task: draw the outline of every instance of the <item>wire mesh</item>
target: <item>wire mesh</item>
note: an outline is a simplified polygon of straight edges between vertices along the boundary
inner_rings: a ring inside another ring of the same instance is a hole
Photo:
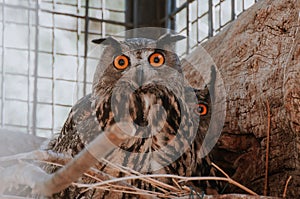
[[[132,24],[125,24],[125,0],[120,0],[0,0],[0,61],[1,65],[0,72],[0,91],[1,95],[0,100],[0,117],[1,127],[26,132],[37,135],[47,137],[60,130],[74,102],[84,95],[90,92],[93,73],[95,69],[100,52],[92,49],[96,46],[90,43],[92,39],[109,35],[115,36],[127,28],[133,28]],[[182,54],[188,53],[200,43],[222,30],[229,22],[233,20],[242,12],[253,4],[255,0],[197,0],[189,1],[177,0],[177,9],[164,19],[168,22],[176,22],[176,31],[191,38],[185,43],[181,43]]]
[[[97,52],[89,53],[94,46],[89,41],[100,36],[112,35],[125,30],[124,15],[124,1],[114,1],[113,5],[111,1],[53,0],[37,0],[33,1],[25,0],[1,0],[1,7],[1,121],[1,127],[25,131],[47,137],[60,129],[74,101],[88,92],[91,86],[91,75],[97,64]]]
[[[181,0],[177,0],[177,9],[164,20],[172,20],[174,17],[176,21],[176,27],[175,31],[187,36],[190,38],[186,40],[186,43],[180,42],[178,50],[180,56],[190,53],[190,51],[209,38],[215,35],[225,28],[230,22],[234,20],[244,11],[253,5],[258,0],[191,0],[187,1]]]

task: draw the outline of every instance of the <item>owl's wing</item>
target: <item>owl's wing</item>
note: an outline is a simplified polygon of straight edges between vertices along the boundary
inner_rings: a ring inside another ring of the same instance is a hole
[[[57,137],[52,140],[49,144],[49,149],[59,153],[64,152],[68,152],[73,156],[80,152],[92,139],[99,134],[99,124],[95,118],[93,114],[92,105],[92,98],[90,93],[79,100],[72,108],[69,114],[67,119],[64,124],[63,127]]]

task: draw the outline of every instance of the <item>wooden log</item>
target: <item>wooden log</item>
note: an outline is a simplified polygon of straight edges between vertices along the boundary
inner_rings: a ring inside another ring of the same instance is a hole
[[[215,162],[236,180],[259,194],[265,193],[271,196],[282,196],[288,176],[292,176],[287,188],[287,198],[300,198],[300,35],[299,24],[300,0],[265,0],[257,3],[248,10],[239,16],[237,20],[230,24],[220,33],[203,44],[204,48],[213,59],[219,72],[218,81],[223,80],[226,94],[226,114],[224,127],[221,136],[212,152]],[[201,65],[205,68],[208,63],[206,55],[202,53],[203,49],[197,48],[185,59],[193,65]],[[184,70],[187,78],[192,85],[196,87],[201,83],[199,79],[195,74],[200,73],[186,64]],[[227,194],[241,191],[230,185],[226,190]],[[268,131],[270,135],[269,146],[269,152],[266,159],[267,139]],[[267,167],[268,178],[265,177]]]

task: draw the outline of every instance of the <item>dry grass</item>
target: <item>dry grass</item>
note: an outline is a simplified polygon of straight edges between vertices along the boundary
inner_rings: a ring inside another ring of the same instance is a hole
[[[167,174],[149,174],[145,175],[126,167],[119,165],[114,164],[104,159],[101,160],[118,171],[124,173],[124,177],[116,178],[111,177],[96,169],[92,167],[88,172],[84,173],[85,177],[92,179],[96,183],[88,184],[77,182],[71,184],[82,189],[82,193],[83,193],[92,189],[106,190],[115,192],[130,193],[128,194],[139,195],[156,197],[165,198],[176,198],[185,196],[193,194],[196,195],[202,195],[199,193],[197,193],[189,187],[184,184],[190,181],[212,181],[210,180],[219,181],[224,181],[238,187],[248,193],[248,194],[257,196],[257,194],[248,188],[237,182],[231,178],[219,167],[216,164],[212,163],[213,166],[225,176],[223,177],[202,176],[196,177],[187,177],[175,175]],[[148,183],[155,187],[157,191],[152,191],[140,189],[136,187],[132,186],[127,182],[131,180],[140,180],[144,182]],[[158,179],[171,178],[174,184],[173,186],[165,183]],[[51,164],[57,166],[63,166],[63,165],[48,161],[43,163]]]
[[[202,194],[196,192],[185,184],[190,181],[206,181],[210,180],[219,181],[224,181],[237,187],[249,194],[248,196],[242,198],[251,198],[250,195],[257,196],[255,198],[260,198],[256,193],[229,177],[230,176],[214,163],[211,164],[224,175],[224,177],[201,176],[197,177],[188,177],[166,174],[157,174],[145,175],[129,168],[120,165],[114,164],[104,159],[101,160],[105,163],[117,171],[124,173],[124,177],[116,178],[109,175],[95,168],[91,168],[86,172],[84,174],[85,178],[93,181],[95,183],[90,184],[78,182],[73,182],[72,185],[81,189],[82,193],[86,192],[92,189],[105,190],[109,191],[126,193],[136,195],[145,196],[149,196],[153,198],[159,197],[160,198],[170,198],[187,197],[193,195],[202,198]],[[64,156],[57,154],[51,154],[39,151],[27,154],[13,156],[4,158],[0,158],[2,160],[10,161],[20,159],[34,159],[41,163],[62,167],[71,161],[70,157]],[[133,186],[129,182],[131,180],[140,180],[149,184],[156,188],[156,191],[143,190]],[[291,177],[287,179],[284,189],[283,196],[285,198]],[[166,184],[160,180],[166,178],[170,178],[174,185]],[[23,197],[6,196],[0,195],[1,198],[21,198]]]

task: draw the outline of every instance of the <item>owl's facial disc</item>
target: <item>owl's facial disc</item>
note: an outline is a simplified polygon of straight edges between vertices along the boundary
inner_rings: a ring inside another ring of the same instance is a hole
[[[145,84],[149,83],[153,83],[158,77],[163,77],[160,75],[162,72],[161,68],[165,65],[166,59],[164,52],[160,50],[149,48],[143,48],[145,49],[140,49],[124,52],[120,55],[115,56],[113,60],[113,65],[117,72],[121,74],[122,77],[120,78],[121,82],[130,83],[133,88],[136,89]]]

